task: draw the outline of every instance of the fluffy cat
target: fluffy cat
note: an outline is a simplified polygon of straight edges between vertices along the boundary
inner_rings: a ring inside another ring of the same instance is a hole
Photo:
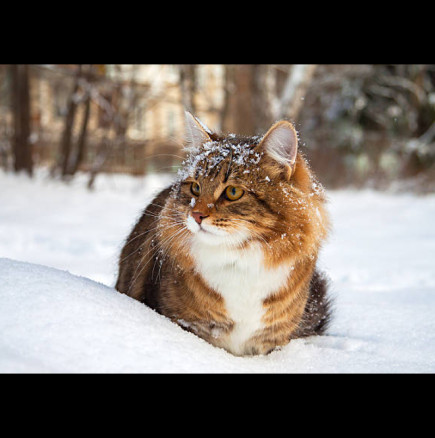
[[[266,354],[295,338],[324,333],[330,318],[330,306],[325,278],[315,269],[318,252],[327,234],[329,223],[322,186],[315,179],[298,147],[297,134],[292,124],[286,121],[275,123],[263,137],[242,137],[231,134],[227,136],[213,133],[194,117],[186,113],[186,128],[189,144],[187,157],[175,183],[158,194],[145,210],[127,240],[120,256],[117,290],[139,300],[205,340],[236,355]]]

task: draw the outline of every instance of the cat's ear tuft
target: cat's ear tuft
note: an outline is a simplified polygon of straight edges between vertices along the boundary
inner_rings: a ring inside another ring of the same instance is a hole
[[[189,112],[185,110],[185,117],[186,141],[188,146],[193,147],[198,147],[205,142],[211,139],[210,135],[213,133],[203,123]]]
[[[270,157],[280,164],[291,169],[294,167],[297,155],[298,145],[298,139],[296,130],[290,122],[286,121],[281,121],[274,124],[265,135],[261,141],[260,145],[269,157]]]

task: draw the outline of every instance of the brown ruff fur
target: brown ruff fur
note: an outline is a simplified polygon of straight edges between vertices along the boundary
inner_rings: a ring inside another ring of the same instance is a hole
[[[268,134],[278,127],[288,129],[293,127],[287,122],[278,122],[262,139],[212,134],[199,126],[193,146],[177,181],[158,195],[146,208],[128,238],[120,256],[117,290],[141,301],[181,326],[203,338],[215,346],[222,347],[235,354],[265,354],[297,337],[323,333],[329,320],[330,309],[325,278],[315,270],[319,248],[327,235],[329,225],[323,189],[315,179],[305,159],[298,150],[294,161],[286,165],[271,157],[267,150]],[[228,340],[239,322],[232,320],[224,296],[212,287],[213,282],[203,276],[192,251],[192,233],[186,226],[186,219],[193,211],[200,212],[205,222],[220,230],[231,232],[244,229],[250,236],[234,246],[241,255],[248,254],[253,246],[259,245],[264,256],[262,263],[266,271],[288,266],[289,273],[284,284],[262,300],[261,327],[245,340],[240,350],[232,348]],[[227,186],[242,187],[244,195],[236,201],[227,200],[222,194]],[[199,183],[202,193],[198,197],[191,193],[191,182]]]

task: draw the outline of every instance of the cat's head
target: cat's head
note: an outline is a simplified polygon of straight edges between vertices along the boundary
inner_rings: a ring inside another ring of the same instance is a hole
[[[212,132],[194,117],[187,112],[186,120],[188,147],[188,155],[179,172],[178,179],[172,194],[172,210],[192,234],[194,239],[212,245],[240,245],[247,241],[265,242],[287,233],[292,210],[288,208],[293,201],[295,211],[300,209],[300,205],[294,204],[294,190],[302,191],[312,186],[308,170],[298,169],[306,166],[305,161],[298,155],[298,135],[292,124],[286,121],[276,122],[263,137],[243,137],[232,134],[224,136]]]

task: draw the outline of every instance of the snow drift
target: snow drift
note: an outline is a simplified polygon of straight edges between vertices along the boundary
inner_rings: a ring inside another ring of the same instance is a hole
[[[208,371],[210,365],[217,361],[213,369],[227,372],[228,359],[223,351],[218,351],[195,336],[188,333],[140,303],[108,287],[85,278],[74,276],[70,273],[38,265],[0,259],[0,306],[1,310],[0,329],[1,350],[0,369],[4,372],[128,372]]]
[[[362,324],[348,317],[348,321],[341,324],[341,333],[292,341],[288,346],[267,356],[247,357],[242,358],[233,356],[221,349],[215,348],[193,334],[187,332],[142,304],[104,285],[57,269],[0,258],[0,310],[0,371],[5,372],[122,373],[127,372],[144,373],[151,372],[160,373],[171,372],[184,373],[309,372],[428,372],[433,371],[433,340],[424,347],[425,339],[418,340],[419,326],[415,326],[413,331],[404,339],[400,339],[400,320],[393,321],[395,316],[401,315],[400,307],[406,297],[400,295],[396,307],[388,303],[387,313],[370,299],[354,304],[371,316]],[[409,318],[417,311],[433,333],[432,307],[427,307],[428,297],[433,305],[433,293],[423,293],[409,303]],[[379,324],[387,315],[392,331],[386,343],[378,336]],[[364,326],[377,328],[365,331]]]

